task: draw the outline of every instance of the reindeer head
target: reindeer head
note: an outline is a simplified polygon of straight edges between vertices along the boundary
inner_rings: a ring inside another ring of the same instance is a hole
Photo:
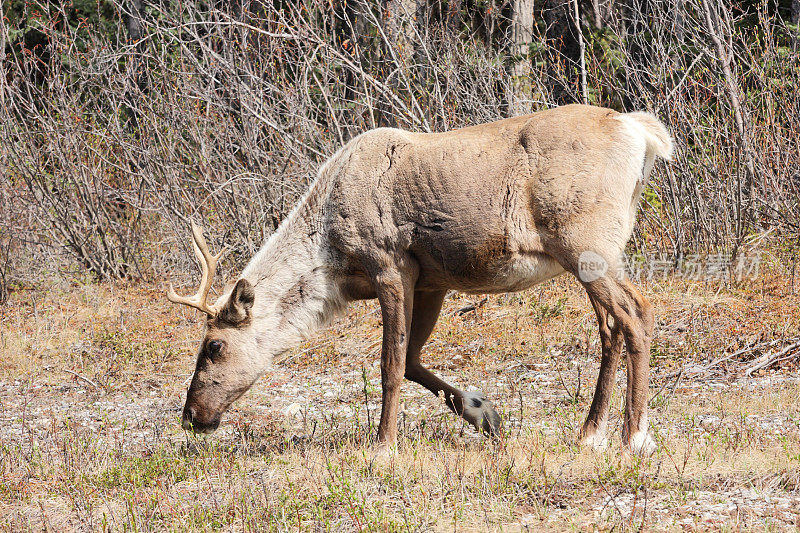
[[[170,301],[195,308],[207,314],[206,333],[199,350],[195,372],[188,391],[182,418],[183,427],[199,433],[210,433],[218,428],[223,412],[250,387],[263,371],[257,357],[256,336],[252,330],[252,310],[256,294],[252,286],[246,279],[239,279],[230,291],[225,293],[212,305],[207,301],[217,264],[224,251],[216,255],[211,254],[204,238],[202,228],[192,223],[193,247],[202,269],[200,288],[194,295],[187,297],[177,296],[171,284],[167,296]]]

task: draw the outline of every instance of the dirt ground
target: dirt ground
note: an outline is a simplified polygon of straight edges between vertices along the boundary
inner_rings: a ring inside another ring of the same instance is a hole
[[[197,438],[180,429],[179,415],[203,326],[196,313],[168,304],[161,285],[146,286],[56,283],[13,293],[0,322],[0,530],[378,530],[492,531],[547,530],[784,530],[800,526],[800,369],[797,364],[800,333],[800,290],[778,261],[765,265],[757,280],[739,284],[668,279],[639,285],[656,307],[657,329],[652,351],[651,426],[659,447],[653,456],[641,459],[621,453],[620,436],[624,366],[620,369],[612,409],[610,447],[601,453],[577,447],[576,434],[588,409],[599,364],[599,340],[594,315],[579,285],[565,276],[520,294],[483,297],[451,294],[423,358],[438,374],[468,389],[481,388],[504,416],[504,436],[494,442],[476,433],[447,411],[441,401],[413,383],[404,384],[399,451],[393,458],[375,460],[372,451],[380,403],[379,354],[381,326],[376,303],[355,304],[347,315],[290,354],[234,406],[215,435]]]

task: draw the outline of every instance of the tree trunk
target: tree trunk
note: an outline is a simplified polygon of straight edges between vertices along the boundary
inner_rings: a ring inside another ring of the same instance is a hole
[[[143,0],[131,0],[128,5],[129,12],[125,14],[124,20],[130,44],[134,45],[131,54],[128,65],[129,86],[126,92],[126,102],[130,124],[134,130],[138,130],[138,102],[141,95],[147,92],[148,86],[145,67],[143,63],[145,48],[143,40],[143,19],[144,13]]]
[[[794,28],[792,32],[792,39],[794,50],[796,51],[800,50],[800,0],[792,0],[791,9],[791,20]]]
[[[423,12],[426,0],[382,0],[382,22],[383,28],[385,53],[390,60],[403,63],[413,56],[413,52],[416,48],[417,36],[414,26],[414,19]],[[408,66],[402,64],[396,66]]]
[[[422,0],[382,0],[381,11],[382,40],[381,79],[388,79],[387,84],[396,95],[399,91],[403,80],[408,81],[407,77],[415,55],[416,34],[414,30],[414,18],[417,12],[417,2]],[[398,127],[398,117],[392,105],[388,96],[384,96],[379,107],[378,120],[378,126]]]
[[[445,23],[448,30],[451,34],[458,35],[462,28],[462,18],[461,14],[462,4],[462,0],[449,0],[447,3],[447,8],[445,18]]]
[[[368,12],[369,8],[362,0],[341,0],[336,7],[336,15],[337,25],[336,29],[337,41],[336,46],[349,56],[354,63],[367,71],[371,70],[368,64],[375,58],[369,52],[370,47],[367,40],[370,16]],[[376,124],[372,107],[361,83],[359,75],[350,68],[344,68],[344,100],[349,103],[356,104],[361,100],[367,103],[367,111],[364,115],[367,128],[375,128]],[[362,132],[358,124],[363,121],[356,116],[350,116],[346,113],[342,133],[344,142],[349,140]],[[354,105],[352,110],[358,114],[358,106]]]
[[[702,0],[703,13],[705,17],[706,28],[709,36],[715,47],[722,74],[725,89],[730,102],[739,136],[739,144],[744,161],[745,173],[745,182],[737,184],[737,237],[739,241],[734,249],[734,256],[739,244],[755,219],[755,214],[757,207],[755,200],[755,181],[757,176],[755,166],[755,158],[753,145],[750,135],[750,120],[746,105],[742,100],[737,75],[735,71],[734,51],[730,45],[730,39],[733,29],[724,18],[720,18],[720,9],[725,9],[724,4],[721,8],[716,0]]]
[[[544,0],[543,16],[546,26],[545,37],[548,50],[549,63],[548,65],[549,83],[554,101],[560,105],[577,102],[579,90],[579,69],[581,57],[581,50],[578,37],[578,27],[574,15],[574,7],[571,0]]]
[[[595,26],[598,28],[603,28],[611,20],[613,8],[612,7],[612,0],[592,0],[592,8]]]
[[[625,0],[623,22],[628,64],[625,70],[626,81],[625,86],[624,104],[627,110],[641,108],[644,97],[654,93],[654,86],[649,76],[654,61],[653,52],[647,34],[648,29],[647,21],[650,16],[650,9],[649,0]]]
[[[585,44],[581,28],[581,21],[580,0],[572,0],[572,11],[574,19],[579,49],[579,86],[581,101],[584,104],[588,104],[588,93],[587,76],[585,58]]]
[[[525,103],[525,99],[530,101],[530,81],[531,65],[529,60],[531,43],[533,38],[534,16],[534,0],[512,0],[510,17],[510,30],[508,51],[509,63],[509,73],[512,83],[513,93],[507,96],[509,115],[524,114],[532,111],[531,105]]]

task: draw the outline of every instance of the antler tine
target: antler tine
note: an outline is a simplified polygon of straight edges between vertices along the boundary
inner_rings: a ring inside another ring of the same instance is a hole
[[[196,293],[191,296],[178,296],[171,283],[167,294],[167,298],[174,303],[186,305],[197,309],[206,313],[211,319],[219,312],[212,305],[208,304],[207,298],[213,283],[214,276],[218,262],[227,249],[225,248],[215,255],[210,252],[201,227],[192,222],[193,248],[201,267],[201,278],[200,285]]]
[[[202,292],[200,301],[204,303],[209,310],[215,315],[216,311],[211,305],[207,304],[207,299],[212,285],[218,262],[227,249],[223,248],[219,253],[215,255],[211,253],[203,234],[203,228],[199,226],[192,221],[193,245],[195,253],[201,265],[201,284],[198,290],[198,295]]]

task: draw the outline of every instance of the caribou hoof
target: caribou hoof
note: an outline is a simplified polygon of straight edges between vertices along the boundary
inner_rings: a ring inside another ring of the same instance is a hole
[[[396,444],[380,443],[373,448],[372,453],[372,461],[380,463],[391,460],[396,456],[398,452]]]
[[[581,437],[579,443],[583,447],[589,448],[596,452],[600,452],[606,450],[608,443],[608,438],[599,431],[591,435],[586,435]]]
[[[490,401],[486,399],[485,395],[479,391],[463,393],[463,418],[474,426],[478,431],[482,431],[490,436],[496,436],[500,434],[501,424],[501,418]]]
[[[643,457],[647,457],[651,455],[656,451],[657,447],[655,442],[646,431],[640,431],[632,435],[628,443],[628,446],[631,453]]]

